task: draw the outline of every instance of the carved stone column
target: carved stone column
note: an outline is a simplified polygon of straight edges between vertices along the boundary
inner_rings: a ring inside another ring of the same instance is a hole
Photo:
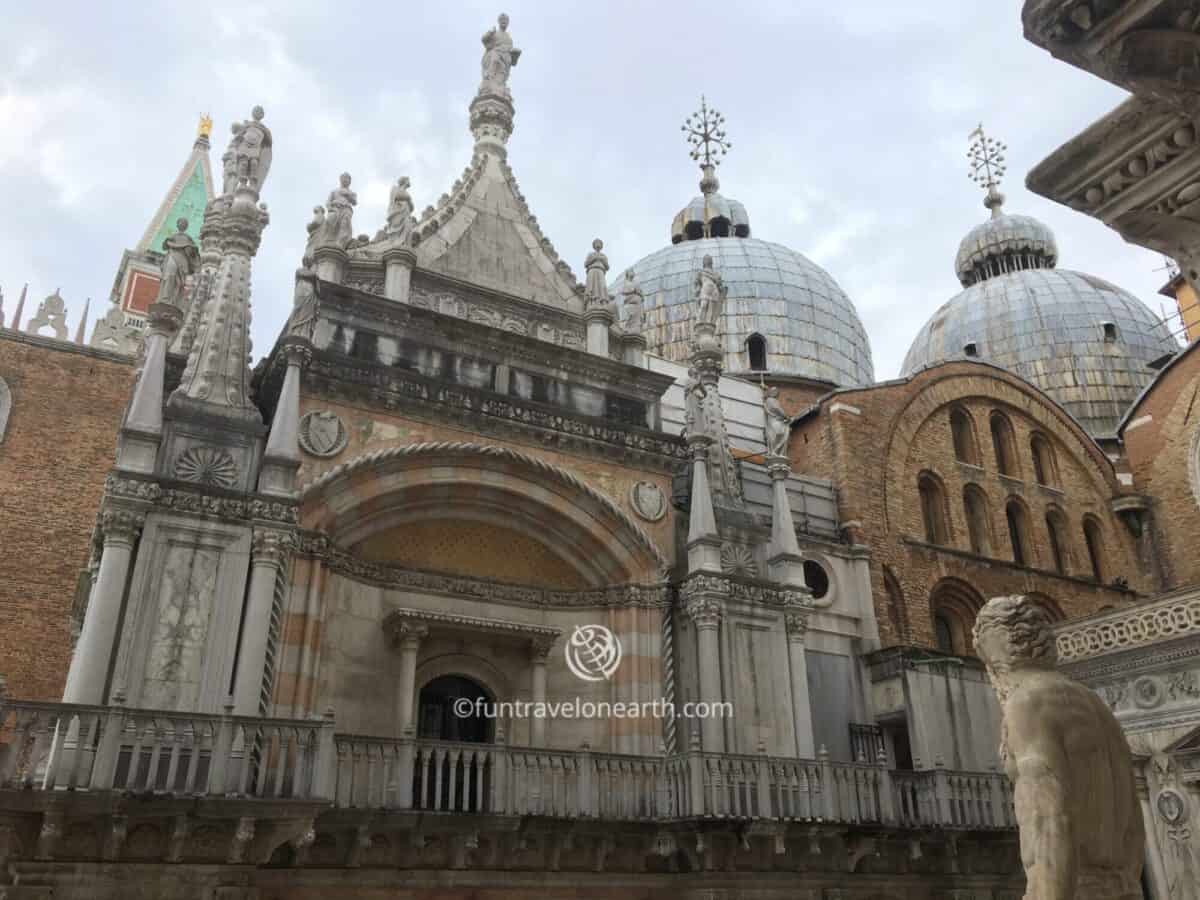
[[[696,629],[700,684],[699,700],[711,706],[723,702],[720,675],[719,627],[723,611],[722,598],[706,578],[686,581],[683,590],[685,608]],[[711,714],[701,719],[702,748],[704,752],[724,752],[723,720]]]
[[[255,529],[252,541],[250,582],[242,628],[242,637],[239,649],[234,690],[234,710],[236,715],[256,716],[261,714],[263,682],[270,632],[276,580],[281,569],[290,557],[294,537],[288,532],[269,529]]]
[[[166,353],[172,337],[178,331],[183,319],[182,311],[174,305],[156,302],[149,307],[149,332],[145,340],[143,362],[122,426],[118,444],[117,466],[128,471],[153,473],[163,429],[163,403]]]
[[[805,640],[808,624],[808,610],[795,608],[785,611],[785,626],[787,637],[791,692],[797,756],[803,759],[814,759],[815,747],[806,660]]]
[[[385,267],[385,275],[384,294],[387,298],[402,303],[408,303],[411,286],[411,274],[416,262],[416,253],[408,247],[395,247],[384,251],[383,256]]]
[[[544,704],[546,700],[546,667],[549,654],[555,642],[555,638],[536,638],[530,644],[531,662],[531,703],[536,704]],[[530,744],[535,747],[542,747],[546,745],[545,717],[536,715],[530,718]]]
[[[429,633],[428,626],[416,622],[399,620],[392,623],[390,629],[393,642],[399,653],[400,661],[400,680],[398,688],[397,719],[398,736],[405,738],[414,727],[414,704],[417,687],[415,683],[417,662],[420,643]]]
[[[306,338],[291,336],[283,340],[281,351],[286,361],[286,372],[271,426],[258,483],[258,492],[275,496],[292,497],[295,493],[295,477],[301,463],[298,440],[300,379],[302,369],[312,358],[312,345]]]
[[[317,276],[320,280],[341,284],[349,258],[347,253],[342,249],[333,245],[327,245],[313,250],[314,263]]]
[[[771,580],[790,586],[805,585],[802,556],[797,540],[787,493],[786,483],[790,473],[790,462],[786,457],[768,456],[766,460],[768,471],[772,481],[772,529],[768,552],[769,573]]]
[[[142,511],[114,508],[103,511],[101,518],[103,545],[98,576],[71,662],[63,697],[63,702],[94,705],[102,702],[129,573],[133,549],[144,523],[145,516]]]
[[[1150,884],[1152,896],[1156,898],[1168,898],[1172,896],[1164,862],[1163,851],[1159,838],[1156,815],[1150,800],[1150,789],[1145,772],[1149,764],[1143,764],[1141,773],[1135,770],[1136,790],[1143,818],[1146,841],[1145,854],[1145,867],[1147,879]]]
[[[689,435],[688,444],[693,456],[693,477],[691,490],[689,528],[687,543],[689,573],[703,571],[720,572],[720,538],[716,522],[708,475],[707,457],[713,442],[706,434]]]
[[[587,332],[587,352],[605,357],[609,356],[609,344],[610,330],[615,320],[611,304],[607,297],[603,298],[596,298],[588,297],[584,315]]]

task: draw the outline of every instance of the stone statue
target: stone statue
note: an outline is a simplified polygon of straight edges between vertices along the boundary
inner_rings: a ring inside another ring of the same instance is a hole
[[[408,177],[400,177],[397,182],[392,188],[390,194],[387,215],[387,230],[392,239],[402,244],[407,244],[411,241],[412,229],[412,215],[414,207],[409,191],[410,181]]]
[[[602,252],[603,242],[597,238],[592,243],[593,251],[586,256],[585,265],[586,274],[585,285],[585,295],[590,303],[607,303],[609,299],[606,283],[606,274],[609,268],[608,257]]]
[[[498,18],[498,26],[488,30],[481,39],[485,49],[481,64],[481,78],[480,93],[491,92],[507,97],[510,93],[507,84],[511,69],[518,61],[522,51],[514,47],[512,37],[508,32],[509,16],[503,13]]]
[[[703,435],[708,434],[704,403],[707,391],[693,367],[688,369],[688,379],[684,385],[685,403],[685,419],[684,436]]]
[[[1143,820],[1136,793],[1131,752],[1115,716],[1097,694],[1057,671],[1055,637],[1045,608],[1026,596],[993,597],[978,614],[974,628],[975,651],[984,663],[1003,710],[1001,759],[1014,786],[1021,854],[1027,882],[1025,900],[1140,900],[1144,845]]]
[[[324,206],[315,206],[313,209],[313,218],[306,226],[308,236],[304,253],[306,257],[312,256],[312,252],[324,233],[326,215]]]
[[[235,123],[231,128],[233,136],[226,152],[222,158],[224,166],[224,192],[229,195],[243,179],[257,192],[261,190],[270,168],[273,153],[271,132],[262,122],[264,111],[261,106],[254,106],[250,118],[241,123]]]
[[[312,259],[306,256],[302,262],[302,267],[295,272],[294,307],[288,322],[288,335],[312,340],[317,318],[318,306],[317,279],[312,267]]]
[[[624,274],[624,281],[621,290],[625,315],[623,326],[626,332],[632,334],[640,334],[643,328],[644,306],[644,295],[636,280],[634,269],[628,269]]]
[[[30,334],[37,335],[43,327],[49,327],[53,332],[54,339],[66,340],[67,335],[65,303],[57,288],[54,293],[46,297],[40,304],[34,317],[27,323],[26,332]]]
[[[357,203],[357,193],[350,189],[351,177],[348,173],[343,173],[339,178],[339,186],[330,193],[326,206],[326,214],[323,226],[320,230],[319,246],[335,246],[343,249],[354,238],[352,219],[354,207]]]
[[[710,325],[716,328],[720,322],[727,290],[722,278],[714,269],[712,255],[704,255],[702,267],[694,279],[693,291],[697,305],[697,323]]]
[[[187,218],[179,218],[176,223],[177,232],[163,240],[162,246],[165,256],[160,269],[161,274],[158,294],[155,302],[181,307],[186,279],[199,270],[200,264],[199,250],[195,242],[186,232],[189,224]]]
[[[790,434],[791,417],[783,408],[779,400],[779,389],[773,386],[768,388],[764,396],[763,405],[765,415],[764,436],[768,456],[787,457],[787,446]]]

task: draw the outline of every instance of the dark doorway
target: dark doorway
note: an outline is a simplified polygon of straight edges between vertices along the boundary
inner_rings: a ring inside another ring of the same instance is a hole
[[[494,698],[478,684],[470,679],[455,675],[446,675],[431,680],[420,690],[418,738],[475,743],[490,743],[493,739],[493,720],[480,714],[483,704],[493,704]],[[470,702],[470,714],[461,714]]]

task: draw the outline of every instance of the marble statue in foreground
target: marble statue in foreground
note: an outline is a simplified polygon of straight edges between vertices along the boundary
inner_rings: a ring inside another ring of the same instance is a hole
[[[1144,848],[1143,822],[1135,790],[1131,752],[1113,713],[1094,692],[1057,671],[1055,639],[1047,611],[1028,596],[995,597],[979,612],[974,628],[975,651],[985,664],[1003,711],[1000,756],[1013,783],[1022,861],[1027,877],[1025,900],[1136,900],[1142,896],[1140,882]]]

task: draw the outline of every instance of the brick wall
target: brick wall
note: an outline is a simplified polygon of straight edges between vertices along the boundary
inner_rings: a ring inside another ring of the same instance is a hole
[[[790,450],[796,471],[834,479],[848,537],[871,548],[873,589],[883,644],[910,643],[935,646],[930,598],[936,592],[975,604],[1001,593],[1036,593],[1069,618],[1130,602],[1127,594],[1091,580],[1091,567],[1082,531],[1084,516],[1095,517],[1103,534],[1106,582],[1117,576],[1127,577],[1133,587],[1148,591],[1154,587],[1137,563],[1132,535],[1110,509],[1110,498],[1120,490],[1109,460],[1064,412],[1029,384],[992,366],[958,362],[922,372],[907,381],[841,392],[823,400],[819,411],[796,424]],[[941,548],[927,543],[917,484],[922,471],[934,474],[942,487],[948,537]],[[967,484],[975,484],[986,498],[990,552],[972,553],[962,494]],[[989,425],[991,410],[1002,410],[1014,429],[1016,474],[1009,479],[998,474]],[[956,458],[948,414],[953,405],[961,406],[973,421],[979,466],[965,465]],[[1011,497],[1019,498],[1028,513],[1028,565],[1014,564],[1004,508]],[[1057,472],[1053,489],[1035,483],[1029,440],[1035,431],[1045,436],[1053,451]],[[1054,508],[1065,518],[1066,575],[1055,574],[1045,515]],[[892,606],[897,585],[902,596],[902,610]],[[890,593],[885,584],[885,569],[894,588]]]
[[[1159,552],[1167,590],[1200,582],[1200,555],[1195,551],[1200,533],[1200,363],[1200,353],[1194,344],[1162,373],[1130,415],[1123,432],[1127,458],[1134,478],[1134,489],[1150,498],[1153,531],[1151,537]]]
[[[24,698],[59,700],[69,664],[71,645],[69,616],[80,571],[86,565],[91,535],[106,476],[113,462],[117,430],[133,380],[133,365],[129,360],[101,351],[0,329],[0,374],[12,392],[12,409],[0,448],[0,675],[7,676],[9,693]]]

